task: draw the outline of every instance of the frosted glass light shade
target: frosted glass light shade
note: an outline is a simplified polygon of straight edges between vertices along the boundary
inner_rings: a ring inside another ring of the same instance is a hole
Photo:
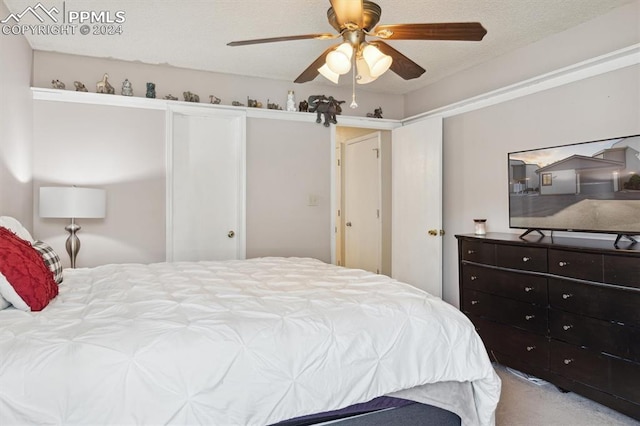
[[[388,70],[392,63],[392,58],[389,56],[384,54],[376,47],[372,45],[367,45],[363,50],[362,54],[365,60],[369,67],[370,72],[373,77],[378,77]]]
[[[39,216],[45,218],[104,218],[106,213],[106,191],[102,189],[71,187],[41,187],[39,201]]]
[[[326,65],[335,73],[340,75],[345,74],[351,69],[351,60],[353,53],[353,47],[348,43],[346,42],[341,44],[334,50],[329,53],[326,58]]]
[[[336,73],[332,71],[326,63],[322,66],[322,67],[318,69],[318,72],[323,76],[335,84],[338,84],[339,78],[339,74]]]
[[[378,77],[373,77],[365,60],[361,57],[359,57],[356,62],[357,73],[356,80],[357,84],[366,84],[375,81]]]

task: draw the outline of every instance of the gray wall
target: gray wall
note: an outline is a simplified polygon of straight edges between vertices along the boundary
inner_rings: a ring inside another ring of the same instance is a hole
[[[331,262],[330,231],[330,172],[332,147],[329,128],[314,123],[248,118],[247,126],[247,257],[280,256],[314,257],[327,262]],[[309,206],[309,196],[316,196],[318,206]]]
[[[36,237],[47,241],[60,254],[65,266],[70,262],[64,248],[67,234],[64,228],[69,222],[64,219],[41,219],[38,214],[38,195],[40,186],[67,186],[72,185],[103,188],[107,191],[107,210],[105,219],[80,219],[76,222],[83,228],[78,234],[82,244],[77,260],[79,268],[109,263],[139,262],[146,263],[165,260],[165,111],[45,101],[34,101],[33,115],[34,119],[33,193],[34,197],[33,233]]]
[[[32,97],[30,89],[31,84],[32,50],[24,37],[15,35],[1,35],[0,40],[0,201],[0,215],[14,216],[30,229],[32,224],[32,194],[31,190],[32,170]],[[0,16],[7,16],[9,12],[3,2],[0,1]]]

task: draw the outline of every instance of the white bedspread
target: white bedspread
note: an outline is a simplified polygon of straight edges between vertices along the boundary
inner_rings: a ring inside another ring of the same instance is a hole
[[[441,381],[470,382],[479,424],[492,424],[501,384],[473,327],[459,310],[413,287],[380,275],[328,265],[313,259],[263,258],[243,261],[113,265],[66,271],[59,296],[39,314],[9,309],[0,312],[0,424],[140,424],[265,425],[298,416],[335,409],[400,390]]]

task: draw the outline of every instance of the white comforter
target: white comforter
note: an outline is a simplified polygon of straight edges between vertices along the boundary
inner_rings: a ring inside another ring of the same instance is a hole
[[[457,309],[415,288],[380,275],[333,266],[313,259],[266,258],[243,261],[113,265],[66,271],[59,296],[41,313],[26,313],[11,308],[0,312],[0,424],[152,424],[263,425],[302,415],[336,409],[396,391],[434,382],[471,382],[478,423],[492,424],[500,390],[499,380],[471,323]]]

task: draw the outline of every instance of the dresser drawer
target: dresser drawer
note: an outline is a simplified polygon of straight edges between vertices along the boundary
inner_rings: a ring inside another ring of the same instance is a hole
[[[495,249],[496,245],[491,243],[486,243],[478,241],[469,241],[463,240],[461,245],[462,253],[462,259],[468,261],[490,265],[495,265]]]
[[[547,278],[535,276],[480,267],[466,264],[462,266],[462,279],[464,287],[498,295],[530,303],[534,303],[542,305],[547,305],[548,301],[547,290]]]
[[[637,352],[638,348],[634,346],[634,340],[637,336],[633,328],[608,321],[604,321],[562,311],[551,309],[549,313],[549,325],[551,338],[580,346],[584,346],[591,349],[630,359],[640,360],[640,353]]]
[[[562,276],[587,280],[597,282],[603,282],[603,256],[599,254],[575,252],[553,249],[548,249],[549,273]]]
[[[496,249],[496,261],[498,266],[514,269],[538,272],[547,272],[547,249],[538,247],[527,247],[504,245],[498,245]]]
[[[640,258],[618,255],[604,255],[603,259],[604,267],[604,282],[614,284],[633,287],[640,288]]]
[[[547,308],[544,306],[540,306],[510,299],[472,290],[464,291],[463,302],[463,310],[470,314],[502,323],[511,325],[541,334],[546,334],[548,329],[547,316]]]
[[[509,326],[485,320],[471,315],[470,317],[483,341],[492,359],[500,363],[500,356],[496,353],[501,353],[522,361],[524,363],[537,368],[548,369],[549,346],[549,342],[546,337],[514,328]]]
[[[609,390],[609,359],[597,353],[572,345],[554,340],[551,340],[550,347],[549,366],[550,370],[562,376],[588,385],[594,387],[605,390]]]
[[[549,279],[548,287],[549,295],[549,302],[552,307],[567,311],[605,320],[618,322],[640,328],[640,292],[633,290],[624,290],[603,286],[597,286],[556,279]]]
[[[640,405],[640,364],[615,358],[610,358],[611,367],[610,391],[614,394],[620,397],[636,403]]]

